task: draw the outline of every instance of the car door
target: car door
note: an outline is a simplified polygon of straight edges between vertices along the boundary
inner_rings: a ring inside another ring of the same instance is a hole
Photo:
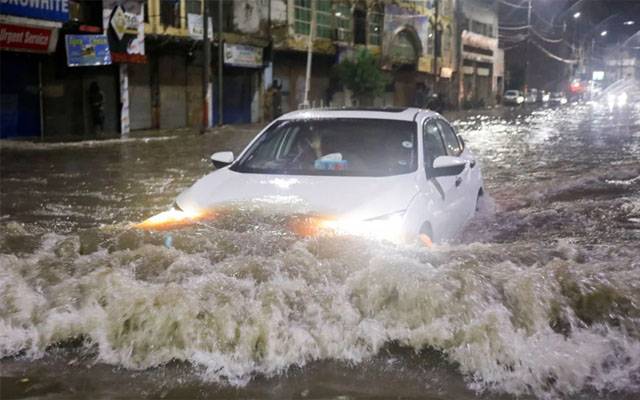
[[[471,172],[471,167],[472,163],[468,153],[465,154],[462,144],[454,130],[448,122],[443,119],[438,119],[437,123],[440,129],[447,153],[447,155],[459,158],[466,163],[465,169],[458,175],[454,177],[456,189],[456,194],[455,213],[464,217],[460,223],[460,227],[472,216],[475,209],[476,194]],[[473,164],[475,168],[475,160]]]
[[[424,160],[428,185],[433,185],[437,194],[434,199],[429,199],[433,221],[431,221],[436,236],[438,240],[445,240],[451,237],[457,230],[461,223],[456,220],[460,217],[454,214],[459,207],[458,203],[461,201],[459,188],[456,185],[456,176],[445,176],[433,177],[429,176],[429,168],[433,167],[433,161],[438,157],[448,155],[437,118],[432,118],[424,121],[423,126],[423,144]]]

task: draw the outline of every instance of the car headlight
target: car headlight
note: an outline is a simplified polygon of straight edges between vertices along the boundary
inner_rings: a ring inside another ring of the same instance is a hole
[[[627,96],[626,92],[622,92],[624,93],[619,94],[617,98],[617,105],[621,107],[626,105],[627,103]]]
[[[179,228],[191,225],[198,221],[208,218],[213,217],[215,213],[209,212],[205,213],[191,208],[182,209],[178,205],[174,203],[173,208],[155,215],[142,222],[135,225],[137,228],[145,230],[167,230]]]
[[[373,218],[362,220],[348,218],[338,219],[324,219],[319,222],[319,232],[342,235],[350,235],[364,237],[376,240],[383,240],[397,243],[402,242],[404,238],[403,225],[403,218],[406,210],[400,211]]]

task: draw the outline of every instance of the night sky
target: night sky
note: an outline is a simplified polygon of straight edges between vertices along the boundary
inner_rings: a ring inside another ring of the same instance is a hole
[[[576,58],[576,53],[570,47],[580,43],[585,48],[590,49],[593,43],[595,56],[602,57],[607,46],[614,46],[622,42],[629,48],[640,47],[640,0],[532,0],[532,33],[527,46],[527,29],[516,29],[527,25],[527,0],[500,0],[500,26],[508,29],[500,29],[500,46],[505,49],[506,75],[506,88],[522,89],[526,56],[530,56],[528,72],[529,87],[550,90],[564,90],[575,69],[572,65],[556,60],[553,56],[570,60]],[[608,32],[606,36],[599,36],[604,29]],[[634,21],[633,25],[625,25],[625,21]],[[576,12],[580,13],[579,18],[573,19]],[[547,54],[539,46],[546,50]]]

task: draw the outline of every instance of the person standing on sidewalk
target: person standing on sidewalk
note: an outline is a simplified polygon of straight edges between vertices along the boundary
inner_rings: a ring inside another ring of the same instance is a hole
[[[90,108],[91,108],[92,125],[94,132],[96,136],[100,136],[104,131],[104,122],[105,118],[104,111],[104,95],[96,81],[93,81],[90,85],[88,95]]]

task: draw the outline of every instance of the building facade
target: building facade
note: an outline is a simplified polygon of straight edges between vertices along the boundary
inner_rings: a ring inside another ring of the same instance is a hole
[[[462,78],[459,82],[459,102],[466,107],[475,107],[495,104],[497,96],[504,91],[504,51],[498,47],[498,17],[497,0],[465,0],[458,2],[458,16],[460,36],[460,66]]]
[[[308,99],[311,106],[347,106],[355,104],[349,92],[340,85],[333,66],[364,48],[376,55],[388,81],[385,94],[370,101],[375,106],[424,106],[424,93],[439,93],[449,107],[491,105],[502,88],[503,54],[497,44],[497,8],[495,0],[109,0],[59,0],[61,15],[40,12],[9,9],[4,4],[53,4],[49,1],[7,1],[3,3],[3,14],[2,29],[39,29],[50,33],[46,47],[28,48],[2,42],[3,67],[2,104],[3,136],[28,135],[92,137],[101,134],[112,136],[142,129],[172,129],[207,125],[256,122],[274,115],[266,110],[276,101],[268,97],[274,87],[278,88],[278,113],[301,108],[305,100],[309,33],[314,29]],[[106,37],[110,53],[109,61],[70,65],[67,37],[80,40],[77,36]],[[100,88],[104,118],[103,126],[97,128],[89,90],[96,85]],[[204,66],[203,15],[205,3],[209,9],[208,27],[211,53],[210,64]],[[209,72],[207,99],[203,101],[203,69]]]

